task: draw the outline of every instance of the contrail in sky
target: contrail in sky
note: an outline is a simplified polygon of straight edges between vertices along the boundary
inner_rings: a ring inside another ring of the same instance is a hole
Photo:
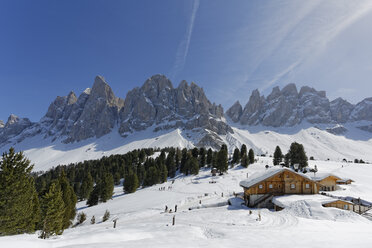
[[[195,18],[198,10],[200,1],[198,0],[194,0],[190,20],[184,38],[180,43],[177,50],[175,62],[172,69],[170,73],[170,78],[174,78],[183,68],[185,64],[188,53],[190,43],[194,25]]]

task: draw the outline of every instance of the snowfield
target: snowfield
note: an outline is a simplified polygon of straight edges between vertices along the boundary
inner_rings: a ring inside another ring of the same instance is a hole
[[[276,212],[266,209],[249,209],[241,205],[242,200],[234,197],[233,193],[243,192],[238,183],[249,175],[264,172],[266,163],[272,166],[271,157],[258,157],[258,162],[246,168],[237,167],[230,169],[227,174],[212,178],[208,169],[202,170],[198,176],[180,176],[163,184],[141,189],[132,194],[123,194],[121,186],[115,187],[115,193],[112,200],[92,207],[86,207],[85,202],[78,202],[78,212],[87,213],[87,219],[82,225],[65,230],[64,235],[45,240],[38,239],[37,234],[0,237],[0,247],[163,247],[286,247],[290,245],[298,247],[372,247],[372,221],[355,213],[334,208],[324,208],[320,204],[329,198],[321,195],[311,195],[301,196],[297,195],[276,197],[275,201],[285,206],[284,210]],[[350,185],[342,185],[342,189],[330,193],[337,195],[360,197],[365,200],[372,201],[372,187],[371,183],[372,165],[322,161],[310,161],[310,166],[317,165],[319,172],[330,172],[344,178],[351,178],[356,182]],[[101,223],[105,210],[109,210],[111,214],[109,221]],[[176,204],[179,210],[175,213],[164,213],[166,204],[173,212]],[[90,224],[90,219],[94,214],[97,224]],[[117,229],[114,229],[112,220],[117,218]],[[176,225],[172,226],[172,220],[174,216]],[[159,187],[165,187],[166,190],[159,191]],[[232,205],[226,205],[229,199]],[[213,179],[217,183],[210,183]]]
[[[99,138],[92,138],[79,142],[66,144],[62,143],[63,137],[53,141],[50,137],[45,139],[45,134],[40,134],[33,137],[29,137],[18,143],[13,143],[0,147],[1,152],[7,151],[10,146],[14,146],[16,150],[22,150],[29,159],[35,164],[34,171],[45,171],[60,164],[67,164],[92,159],[96,159],[114,154],[123,154],[135,149],[154,147],[168,147],[193,148],[196,143],[203,137],[204,133],[200,130],[183,130],[179,129],[154,132],[156,126],[152,126],[146,130],[130,134],[124,138],[119,135],[117,128],[113,129],[112,132]],[[230,152],[236,147],[240,148],[242,144],[246,144],[249,148],[253,148],[256,154],[273,154],[276,146],[279,145],[284,154],[287,152],[292,142],[297,142],[303,144],[308,157],[312,156],[316,159],[326,160],[341,161],[345,159],[352,162],[355,158],[367,161],[372,162],[372,133],[361,130],[355,127],[364,123],[354,123],[353,125],[349,124],[345,126],[348,131],[343,135],[334,135],[324,130],[329,126],[321,126],[322,129],[313,127],[307,124],[290,127],[271,128],[259,126],[253,126],[248,129],[236,125],[232,128],[234,133],[221,136],[222,141],[227,144]]]

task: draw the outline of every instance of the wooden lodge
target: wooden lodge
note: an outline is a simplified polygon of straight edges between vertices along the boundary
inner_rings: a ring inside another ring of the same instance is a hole
[[[319,174],[313,177],[312,178],[312,179],[320,184],[320,191],[333,191],[337,190],[337,181],[342,180],[342,179],[335,175],[328,173],[324,174]]]
[[[317,194],[319,191],[320,184],[306,175],[298,173],[292,170],[285,168],[273,168],[262,174],[256,175],[240,182],[240,186],[242,186],[244,190],[244,200],[246,205],[250,207],[273,207],[270,200],[275,196],[289,194]]]
[[[361,214],[369,210],[370,208],[371,207],[367,206],[360,202],[356,202],[348,201],[340,199],[336,199],[329,202],[323,203],[322,206],[325,207],[333,207],[345,210],[347,210],[355,212],[359,214]]]
[[[344,179],[341,179],[336,181],[336,184],[341,185],[347,185],[352,183],[353,182],[354,182],[352,179],[348,178]]]

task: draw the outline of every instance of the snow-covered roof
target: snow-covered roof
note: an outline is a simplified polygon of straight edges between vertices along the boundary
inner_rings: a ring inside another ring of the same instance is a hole
[[[316,173],[315,176],[311,176],[311,179],[315,181],[320,181],[324,179],[330,177],[334,177],[338,179],[336,180],[341,180],[341,178],[331,173]]]
[[[353,202],[341,199],[337,199],[333,198],[331,199],[322,201],[322,204],[326,204],[339,201],[354,205],[354,204]]]
[[[337,182],[345,182],[349,181],[353,182],[355,181],[349,178],[344,178],[336,181]]]
[[[248,188],[253,186],[260,182],[265,180],[275,175],[284,171],[289,171],[307,179],[312,181],[312,180],[309,176],[302,174],[296,172],[290,169],[286,168],[278,168],[274,167],[274,168],[269,169],[266,171],[260,173],[256,173],[246,179],[241,181],[239,185],[245,188]]]

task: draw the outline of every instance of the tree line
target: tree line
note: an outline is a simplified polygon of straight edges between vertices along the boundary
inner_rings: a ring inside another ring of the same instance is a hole
[[[29,160],[20,152],[16,153],[13,148],[3,154],[0,164],[0,235],[9,235],[34,232],[41,229],[40,238],[47,238],[52,235],[62,234],[63,230],[71,226],[76,214],[76,202],[86,200],[89,207],[112,198],[114,185],[119,185],[124,178],[123,191],[127,193],[133,193],[140,187],[145,187],[164,182],[169,178],[175,177],[177,173],[197,175],[202,167],[216,168],[221,174],[227,171],[230,164],[227,145],[223,144],[219,151],[203,148],[183,149],[170,147],[161,149],[157,148],[137,149],[124,154],[105,156],[100,159],[91,160],[54,167],[45,172],[32,172],[33,166]],[[243,167],[254,162],[254,152],[250,150],[247,154],[247,147],[243,145],[238,159],[233,164],[242,161]]]

